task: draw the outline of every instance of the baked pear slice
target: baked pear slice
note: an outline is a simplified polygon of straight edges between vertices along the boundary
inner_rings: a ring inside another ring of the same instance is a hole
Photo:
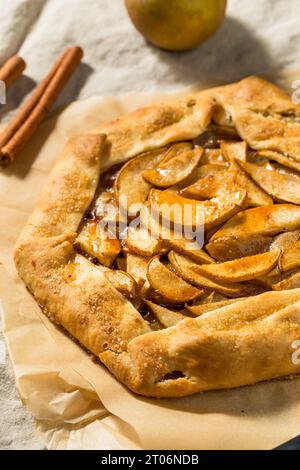
[[[219,302],[224,300],[228,300],[229,299],[225,296],[215,291],[211,291],[206,297],[202,297],[201,299],[197,299],[196,304],[195,301],[193,305],[197,305],[204,304]]]
[[[254,281],[258,283],[266,289],[268,290],[272,289],[273,285],[277,283],[282,280],[282,273],[280,269],[279,265],[276,265],[270,272],[265,275],[261,276]]]
[[[160,261],[159,257],[153,257],[150,261],[147,268],[147,276],[150,284],[153,289],[156,292],[169,303],[174,304],[182,304],[194,300],[204,293],[203,291],[196,288],[197,287],[192,286],[177,275]]]
[[[165,188],[172,186],[184,180],[190,176],[199,163],[204,150],[200,147],[192,148],[192,144],[186,143],[180,143],[174,145],[167,151],[165,156],[155,168],[151,170],[147,170],[143,172],[143,177],[154,186]]]
[[[238,191],[227,194],[222,194],[222,196],[205,201],[199,201],[183,197],[172,191],[168,190],[163,191],[152,189],[149,195],[149,201],[154,210],[158,211],[163,220],[171,225],[189,227],[196,229],[202,226],[206,229],[212,228],[224,222],[241,210],[244,206],[247,194],[245,190]]]
[[[280,261],[280,268],[282,272],[285,272],[293,270],[299,267],[300,267],[300,241],[297,241],[283,252]]]
[[[126,264],[126,272],[135,280],[137,287],[137,295],[134,299],[133,303],[136,309],[139,310],[143,307],[143,300],[148,294],[151,288],[147,278],[147,268],[150,258],[143,257],[139,255],[129,252],[125,254]]]
[[[300,239],[300,230],[294,230],[296,231],[285,232],[280,234],[275,237],[270,246],[269,249],[271,251],[281,250],[283,252],[290,248],[293,245]]]
[[[186,304],[186,309],[191,313],[196,316],[200,316],[206,313],[220,308],[231,304],[237,301],[246,299],[240,297],[240,298],[221,300],[223,301],[214,302],[205,304],[197,305],[190,305]]]
[[[223,193],[230,194],[231,192],[245,190],[247,191],[247,206],[254,207],[272,204],[273,202],[272,198],[264,191],[257,186],[237,165],[233,163],[230,168],[201,179],[190,186],[180,191],[181,195],[197,199],[208,199],[221,196]]]
[[[199,178],[196,179],[200,179],[208,176],[213,175],[221,171],[228,169],[228,165],[226,165],[222,163],[213,163],[209,164],[201,164],[196,170],[194,174]]]
[[[147,229],[150,234],[153,238],[164,240],[174,236],[173,232],[170,228],[160,224],[160,218],[158,213],[151,207],[149,201],[143,205],[143,206],[140,212],[140,223],[141,227]]]
[[[197,166],[191,175],[184,180],[180,182],[175,185],[169,187],[169,189],[176,192],[180,192],[182,190],[198,181],[200,179],[211,175],[224,170],[228,169],[228,165],[222,164],[202,164]]]
[[[151,209],[149,205],[145,204],[142,209],[140,215],[141,226],[146,228],[153,236],[154,240],[161,239],[163,249],[172,249],[187,256],[197,262],[203,264],[216,262],[212,258],[203,250],[195,239],[191,240],[186,237],[181,233],[177,233],[167,227],[163,226],[155,216],[155,214],[151,214]]]
[[[279,251],[271,251],[255,255],[234,260],[219,264],[200,266],[197,267],[197,272],[214,280],[226,283],[248,281],[263,276],[272,270],[277,263],[281,252]],[[299,254],[300,252],[300,244],[299,246]]]
[[[166,328],[171,327],[176,325],[181,321],[186,319],[187,317],[181,313],[179,312],[175,312],[171,310],[154,303],[148,300],[144,301],[147,306],[161,324],[163,326]]]
[[[266,192],[250,178],[246,172],[241,168],[236,161],[232,161],[230,169],[237,172],[237,180],[241,187],[247,191],[247,207],[256,207],[269,205],[273,204],[273,200],[271,196]]]
[[[247,161],[248,151],[248,146],[247,142],[243,141],[222,141],[220,147],[224,158],[230,162],[234,162],[236,159],[242,161]]]
[[[126,260],[126,271],[134,278],[138,285],[138,286],[142,286],[146,281],[147,283],[147,268],[150,258],[146,258],[142,256],[132,253],[127,253],[125,254]]]
[[[187,258],[172,251],[168,255],[169,260],[175,272],[184,279],[188,282],[200,288],[205,289],[216,291],[228,297],[241,297],[242,295],[246,295],[246,286],[242,284],[236,283],[219,283],[201,274],[198,270],[200,266],[196,264],[192,261]]]
[[[98,219],[92,219],[90,220],[86,220],[75,241],[75,243],[80,249],[91,257],[96,259],[103,265],[107,267],[111,267],[116,258],[121,251],[121,245],[119,240],[112,234],[102,226]]]
[[[272,286],[272,289],[276,291],[287,290],[297,289],[300,288],[300,270],[297,270],[297,271],[290,274],[289,276],[277,283]]]
[[[161,223],[161,218],[159,212],[156,210],[154,205],[151,206],[150,203],[146,203],[142,208],[140,214],[140,221],[141,227],[145,227],[154,238],[159,239],[163,241],[163,246],[170,247],[170,244],[174,242],[177,246],[181,245],[182,249],[185,247],[185,250],[194,250],[195,248],[195,241],[191,240],[187,236],[196,235],[195,233],[182,226],[173,228],[171,225],[170,221],[166,223]],[[198,253],[198,245],[197,243],[196,250]],[[197,232],[198,237],[200,237],[201,233],[199,235]]]
[[[157,254],[163,254],[166,250],[163,246],[163,242],[156,237],[151,235],[148,230],[144,227],[128,227],[125,240],[125,245],[129,251],[145,257],[151,257]]]
[[[217,165],[228,166],[228,162],[226,158],[225,159],[221,149],[219,148],[205,148],[201,160],[201,166],[206,165],[210,165],[210,164],[214,165],[216,164]]]
[[[224,224],[222,228],[215,233],[210,240],[210,242],[220,239],[247,240],[251,243],[251,240],[256,237],[264,237],[273,236],[281,232],[296,230],[300,227],[300,207],[290,204],[277,204],[249,209],[237,214]]]
[[[119,270],[114,270],[107,268],[101,267],[105,269],[104,274],[111,284],[123,295],[128,299],[132,299],[136,297],[138,291],[136,282],[131,275],[123,271]]]
[[[264,283],[269,287],[272,287],[273,284],[277,283],[282,280],[282,274],[295,269],[300,266],[300,230],[294,230],[296,231],[285,232],[280,234],[275,237],[269,248],[270,252],[271,251],[281,250],[281,255],[278,267],[272,270],[267,276],[263,276],[260,280]]]
[[[239,164],[263,190],[278,200],[300,205],[300,176],[290,173],[285,172],[285,173],[276,170],[275,167],[269,164],[268,167],[263,167],[250,163],[240,161]]]
[[[129,215],[135,216],[147,198],[152,185],[143,178],[143,172],[156,166],[164,157],[167,151],[167,148],[160,148],[160,149],[144,153],[128,161],[120,170],[114,183],[114,194],[118,205],[127,210]]]
[[[209,254],[216,260],[223,262],[233,260],[237,258],[241,258],[261,253],[269,250],[269,248],[273,241],[273,237],[259,236],[251,236],[249,233],[249,236],[242,239],[237,238],[228,236],[226,237],[221,237],[207,243],[205,247]]]
[[[292,169],[298,171],[300,171],[300,162],[291,157],[275,151],[269,150],[261,150],[257,152],[256,156],[263,159],[265,158],[269,160],[274,161],[284,166]]]
[[[240,186],[237,180],[237,172],[227,169],[221,171],[216,173],[200,179],[193,184],[181,190],[180,193],[182,196],[197,199],[210,199],[218,196],[224,192],[228,190],[229,186],[232,191],[237,189],[240,190]]]
[[[216,314],[208,312],[196,319],[197,323],[200,328],[207,328],[215,330],[224,330],[229,331],[238,330],[246,325],[264,318],[269,317],[274,313],[294,303],[299,301],[300,294],[300,290],[299,290],[273,293],[275,292],[263,292],[265,293],[244,299],[238,299],[238,301],[224,307]],[[259,335],[259,323],[257,326],[257,332]],[[285,328],[289,328],[288,323]]]
[[[215,263],[215,260],[208,255],[204,250],[200,248],[196,241],[193,240],[189,240],[185,238],[181,238],[177,239],[173,238],[165,241],[166,246],[171,249],[177,252],[186,256],[197,263],[202,264],[206,264]]]

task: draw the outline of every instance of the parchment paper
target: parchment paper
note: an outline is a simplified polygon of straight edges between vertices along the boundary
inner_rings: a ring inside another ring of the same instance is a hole
[[[134,395],[119,383],[101,364],[94,362],[86,352],[46,318],[16,275],[12,259],[12,247],[29,214],[33,209],[42,187],[67,138],[74,133],[88,131],[100,123],[112,119],[137,107],[162,98],[159,94],[131,94],[113,98],[94,98],[74,103],[44,124],[39,132],[14,165],[0,174],[0,257],[2,264],[0,268],[0,293],[2,304],[5,336],[14,368],[18,390],[23,401],[36,419],[38,432],[49,449],[262,449],[270,449],[300,433],[300,379],[270,382],[228,391],[208,392],[180,399],[147,399]]]

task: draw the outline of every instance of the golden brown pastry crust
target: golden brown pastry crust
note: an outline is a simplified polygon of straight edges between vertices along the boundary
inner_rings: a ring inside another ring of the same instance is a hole
[[[250,77],[238,83],[213,89],[180,99],[142,109],[96,129],[89,134],[73,137],[53,170],[39,202],[17,242],[15,253],[15,261],[19,274],[43,310],[53,321],[62,326],[85,347],[96,355],[113,373],[116,377],[134,391],[147,396],[166,397],[178,397],[205,390],[234,387],[300,372],[300,366],[292,363],[293,342],[300,339],[300,289],[262,294],[208,313],[197,319],[186,319],[173,327],[154,332],[133,305],[112,286],[99,268],[74,250],[73,241],[83,216],[94,197],[101,172],[142,152],[160,147],[172,142],[196,138],[205,131],[213,119],[218,125],[235,126],[239,134],[254,149],[275,151],[300,161],[300,107],[292,104],[288,96],[273,85],[255,77]],[[247,306],[257,301],[256,317],[247,318]],[[274,305],[272,314],[262,313],[261,305]]]

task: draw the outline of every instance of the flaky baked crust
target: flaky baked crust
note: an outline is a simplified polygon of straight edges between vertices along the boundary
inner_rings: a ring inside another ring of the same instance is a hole
[[[178,397],[206,390],[235,387],[273,378],[300,373],[300,366],[292,362],[293,343],[300,338],[300,288],[292,291],[269,292],[237,302],[194,319],[188,318],[177,325],[160,331],[153,331],[132,304],[115,289],[98,267],[74,250],[73,244],[79,225],[95,194],[101,172],[142,152],[164,146],[171,142],[194,139],[204,132],[212,122],[224,126],[235,126],[239,134],[253,149],[275,151],[278,155],[287,156],[300,163],[300,106],[294,105],[285,93],[270,83],[255,77],[250,77],[238,83],[213,89],[180,99],[144,108],[96,129],[90,133],[71,138],[52,172],[38,204],[22,233],[15,248],[15,260],[18,272],[42,309],[54,322],[62,326],[86,348],[96,355],[120,381],[139,394],[158,397]],[[258,305],[253,316],[253,309],[253,301]]]

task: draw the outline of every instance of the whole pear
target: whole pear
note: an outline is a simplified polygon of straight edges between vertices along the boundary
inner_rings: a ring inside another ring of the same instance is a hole
[[[160,48],[173,51],[182,51],[191,49],[199,45],[215,33],[222,23],[225,15],[227,0],[125,0],[128,13],[137,30],[149,41]]]

